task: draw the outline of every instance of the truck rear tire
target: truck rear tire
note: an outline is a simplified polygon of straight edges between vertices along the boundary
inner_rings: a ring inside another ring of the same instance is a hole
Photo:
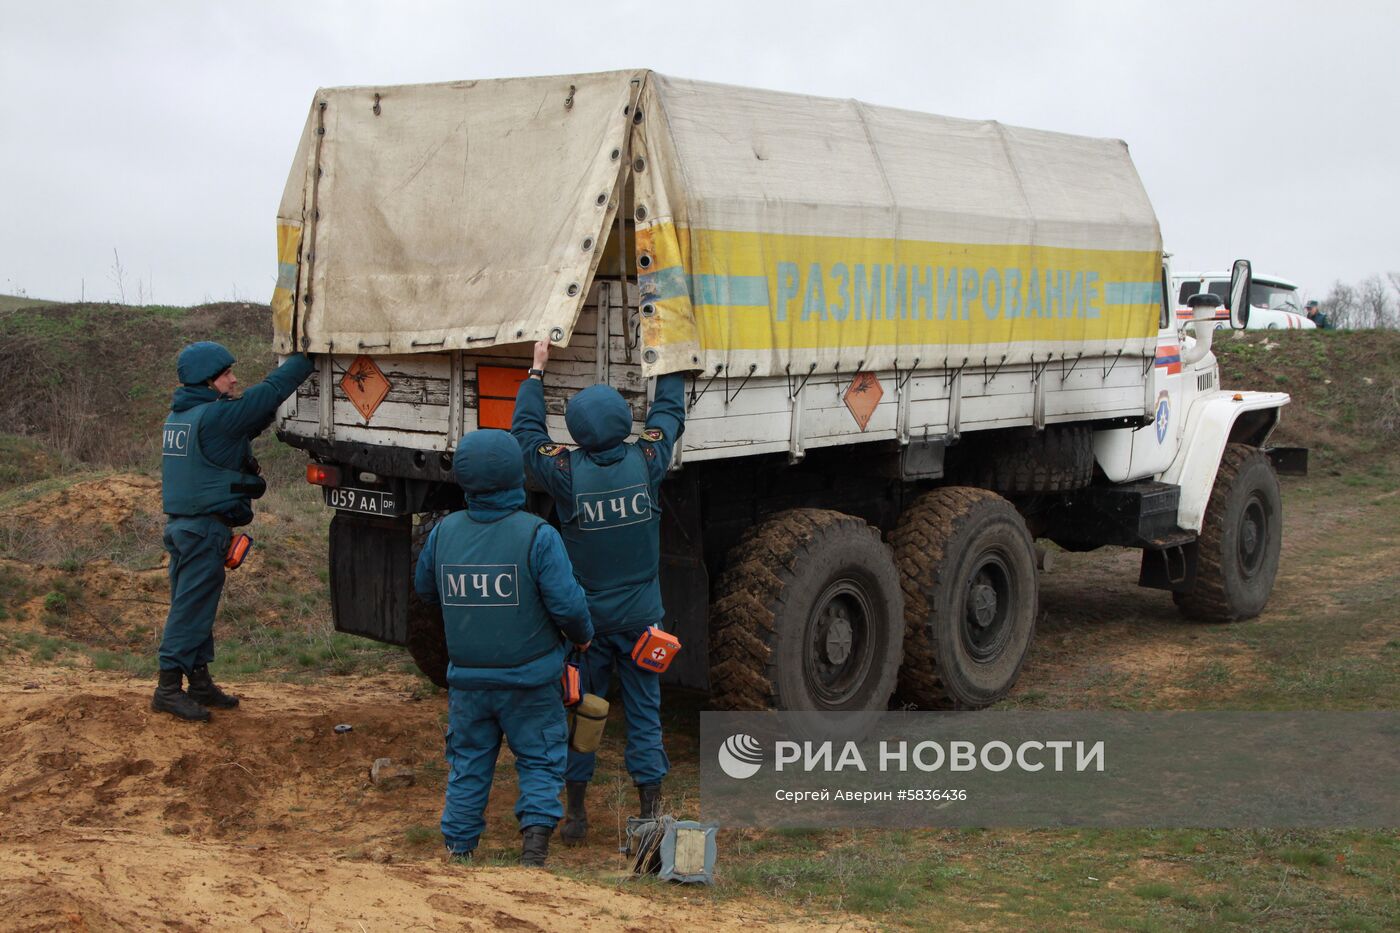
[[[1228,444],[1220,463],[1197,541],[1196,575],[1190,591],[1173,593],[1174,601],[1186,617],[1202,622],[1232,622],[1257,616],[1267,603],[1277,572],[1282,546],[1282,512],[1279,482],[1269,459],[1261,450],[1244,444]]]
[[[985,439],[971,435],[963,442],[968,445],[949,477],[962,485],[992,490],[1009,495],[1067,492],[1086,488],[1093,480],[1094,459],[1092,445],[1092,432],[1087,424],[1050,425],[1040,432],[997,432]]]
[[[447,677],[448,654],[443,621],[440,609],[425,603],[416,592],[409,593],[406,647],[416,666],[435,685],[444,689],[448,688]],[[433,527],[449,512],[422,513],[420,520],[413,526],[412,560],[414,567]]]
[[[902,579],[906,607],[905,660],[899,676],[899,699],[921,708],[979,709],[1004,697],[1015,683],[1033,639],[1038,607],[1038,583],[1034,545],[1021,515],[1001,496],[981,488],[944,487],[925,493],[904,512],[891,538]]]
[[[895,688],[902,655],[903,597],[891,552],[877,530],[858,518],[830,510],[798,509],[777,513],[752,530],[730,551],[727,567],[717,582],[710,638],[712,706],[734,710],[872,711],[875,716],[885,711]]]

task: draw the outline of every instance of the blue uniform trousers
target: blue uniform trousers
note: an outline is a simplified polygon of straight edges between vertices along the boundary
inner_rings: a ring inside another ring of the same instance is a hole
[[[459,854],[474,850],[485,827],[484,815],[503,733],[514,755],[519,789],[515,812],[521,829],[539,825],[553,828],[564,813],[560,802],[567,745],[567,725],[558,680],[530,688],[461,689],[449,687],[449,727],[446,739],[446,755],[449,771],[441,828],[448,850]]]
[[[163,670],[181,670],[188,673],[195,667],[213,662],[215,656],[212,632],[225,578],[224,562],[231,539],[231,530],[213,516],[168,519],[162,542],[170,557],[168,570],[171,592],[171,603],[159,651],[159,667]]]
[[[624,764],[636,785],[659,783],[669,771],[669,761],[663,747],[660,714],[661,695],[658,675],[638,667],[630,657],[631,651],[645,626],[632,630],[596,636],[590,649],[580,657],[581,680],[584,691],[601,694],[607,691],[614,667],[619,675],[627,733]],[[588,782],[595,771],[596,755],[579,753],[570,748],[565,776],[568,782]]]

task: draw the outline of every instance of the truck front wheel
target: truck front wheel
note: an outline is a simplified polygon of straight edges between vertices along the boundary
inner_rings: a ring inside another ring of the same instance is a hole
[[[1020,514],[1002,497],[977,487],[944,487],[925,494],[904,512],[891,538],[902,577],[906,610],[905,659],[899,678],[899,698],[921,708],[978,709],[1004,697],[1014,685],[1032,641],[1038,606],[1038,583],[1033,542]]]
[[[719,709],[853,712],[886,710],[895,686],[902,655],[903,598],[891,553],[878,531],[859,518],[826,509],[795,509],[776,514],[748,533],[730,553],[727,567],[718,582],[711,624],[712,703]]]
[[[1282,513],[1279,481],[1267,456],[1259,449],[1243,444],[1229,444],[1222,458],[1206,509],[1197,547],[1196,575],[1190,591],[1173,593],[1174,600],[1185,616],[1202,622],[1230,622],[1254,617],[1262,611],[1270,595],[1279,564],[1282,540]]]

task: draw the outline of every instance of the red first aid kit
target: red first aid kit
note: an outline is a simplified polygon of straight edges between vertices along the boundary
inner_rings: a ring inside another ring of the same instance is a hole
[[[244,561],[252,546],[253,540],[248,534],[239,533],[233,536],[225,560],[224,565],[226,569],[237,569]]]
[[[579,665],[573,662],[566,662],[561,679],[561,689],[564,707],[575,707],[582,699],[581,679]]]
[[[640,636],[631,653],[632,660],[641,668],[658,674],[666,671],[674,657],[681,649],[681,644],[677,638],[655,626],[650,626]]]

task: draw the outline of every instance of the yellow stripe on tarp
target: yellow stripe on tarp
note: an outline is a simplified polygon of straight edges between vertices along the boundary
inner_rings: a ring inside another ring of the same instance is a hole
[[[271,303],[275,336],[279,338],[291,338],[291,332],[299,253],[302,228],[299,224],[279,223],[277,227],[277,252],[279,272]]]
[[[1020,245],[992,245],[705,230],[677,230],[671,222],[653,225],[647,245],[656,248],[654,286],[661,307],[691,307],[695,324],[690,334],[656,327],[657,344],[673,343],[675,337],[696,339],[703,350],[785,350],[966,345],[1053,341],[1124,341],[1151,337],[1157,330],[1160,303],[1156,296],[1162,259],[1158,251],[1089,249]]]

